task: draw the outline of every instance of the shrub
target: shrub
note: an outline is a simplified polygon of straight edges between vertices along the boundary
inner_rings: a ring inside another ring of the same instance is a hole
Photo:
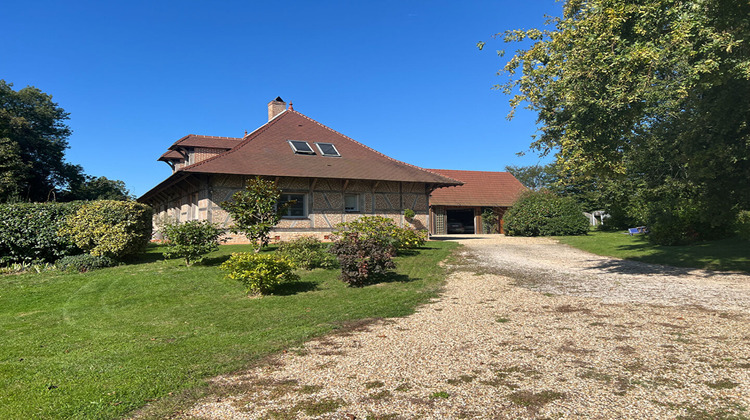
[[[67,218],[64,226],[60,229],[59,234],[69,238],[80,248],[95,256],[105,256],[116,259],[141,252],[150,241],[152,230],[152,209],[148,206],[140,203],[108,200],[89,202],[81,206],[75,214]]]
[[[736,227],[737,233],[740,238],[750,240],[750,211],[745,210],[740,212],[737,216],[736,221]]]
[[[12,263],[6,266],[0,268],[0,275],[7,274],[16,274],[30,272],[40,273],[46,271],[54,270],[56,265],[49,263],[32,263],[22,262],[20,263]]]
[[[174,223],[172,222],[164,224],[161,229],[167,241],[167,249],[162,253],[167,258],[184,258],[187,266],[194,262],[200,262],[206,254],[218,249],[220,236],[224,233],[224,230],[205,220],[200,221],[196,220],[180,223]]]
[[[332,233],[335,238],[342,238],[350,234],[354,233],[361,239],[373,238],[381,243],[385,246],[391,246],[396,250],[400,250],[417,248],[423,245],[426,239],[426,233],[422,231],[416,231],[412,229],[400,228],[390,219],[381,216],[364,216],[353,221],[339,224],[335,227],[338,229]]]
[[[111,267],[116,265],[116,262],[110,258],[102,256],[95,256],[88,254],[81,254],[79,255],[67,256],[60,259],[55,263],[57,270],[66,271],[86,272],[101,268]]]
[[[504,225],[507,234],[513,236],[546,236],[579,235],[587,233],[589,229],[589,223],[583,213],[580,205],[572,197],[560,197],[548,192],[536,192],[530,191],[523,194],[519,199],[506,213],[504,217]]]
[[[493,210],[489,209],[485,209],[481,215],[483,228],[483,233],[487,234],[491,234],[498,233],[498,223],[499,217],[497,213]]]
[[[257,294],[265,294],[269,292],[278,285],[284,282],[298,281],[300,277],[292,272],[294,266],[292,262],[283,257],[274,255],[251,253],[233,253],[230,258],[219,267],[228,273],[226,277],[232,279],[236,280],[244,284],[248,293]]]
[[[337,257],[341,271],[340,279],[352,286],[362,286],[376,282],[388,270],[396,267],[391,258],[395,252],[393,245],[389,244],[374,236],[362,237],[356,233],[349,233],[342,237],[332,244],[329,251]]]
[[[30,203],[4,204],[0,205],[0,264],[48,262],[53,262],[66,255],[81,253],[71,240],[57,235],[58,230],[65,224],[65,220],[79,209],[82,203],[78,202],[70,203]]]
[[[333,255],[327,252],[328,246],[316,238],[308,236],[303,236],[290,241],[280,243],[276,253],[286,258],[295,264],[296,267],[308,270],[319,268],[329,269],[337,267],[337,260]]]
[[[404,212],[404,217],[407,219],[413,219],[416,215],[415,211],[411,209],[405,209]]]

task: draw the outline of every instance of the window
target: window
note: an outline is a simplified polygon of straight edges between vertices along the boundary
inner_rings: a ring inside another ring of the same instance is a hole
[[[344,202],[345,212],[359,212],[359,194],[344,194]]]
[[[315,153],[311,147],[306,141],[294,140],[288,140],[288,142],[295,153],[296,154],[309,154],[314,155]]]
[[[315,143],[322,156],[333,157],[339,157],[341,156],[335,146],[331,143]]]
[[[288,206],[285,211],[282,215],[286,217],[307,217],[306,206],[306,194],[281,194],[279,202],[281,204],[289,202],[294,200],[294,203]]]

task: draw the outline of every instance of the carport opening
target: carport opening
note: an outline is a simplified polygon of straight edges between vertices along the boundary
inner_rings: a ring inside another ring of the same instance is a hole
[[[447,233],[468,233],[472,234],[475,233],[474,218],[474,209],[460,209],[458,210],[446,210],[447,222]]]

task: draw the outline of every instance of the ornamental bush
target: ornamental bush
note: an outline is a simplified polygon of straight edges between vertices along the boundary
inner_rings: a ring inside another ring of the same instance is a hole
[[[396,268],[392,258],[396,250],[392,245],[375,236],[361,236],[357,233],[348,233],[333,243],[329,250],[338,260],[341,271],[340,279],[351,286],[362,286],[376,282],[390,269]]]
[[[516,203],[504,215],[504,226],[506,233],[511,236],[548,236],[579,235],[586,234],[589,229],[589,223],[584,215],[580,205],[572,197],[560,197],[554,194],[547,192],[528,191],[522,195]]]
[[[319,268],[329,269],[337,267],[337,260],[332,254],[328,253],[328,246],[315,237],[307,236],[302,236],[286,242],[281,242],[276,252],[279,255],[284,257],[293,262],[296,267],[308,270]]]
[[[200,221],[196,220],[181,223],[171,222],[164,224],[161,228],[166,240],[167,249],[163,252],[164,258],[184,258],[187,266],[194,262],[200,262],[206,254],[218,249],[220,236],[224,233],[224,230],[205,220]]]
[[[392,246],[394,250],[401,250],[418,248],[424,245],[426,238],[426,232],[403,228],[398,227],[391,219],[381,216],[364,216],[353,221],[338,224],[333,234],[334,238],[342,238],[350,234],[355,234],[361,239],[373,238],[381,243],[385,246]]]
[[[115,266],[116,262],[110,258],[102,256],[95,256],[88,254],[81,254],[79,255],[67,256],[60,259],[55,263],[55,267],[59,270],[64,271],[72,271],[81,273],[103,268]]]
[[[284,282],[291,282],[299,280],[299,276],[293,273],[294,264],[286,258],[279,256],[266,254],[248,253],[233,253],[230,258],[220,266],[221,269],[228,272],[227,278],[239,281],[245,286],[248,293],[255,294],[266,294],[273,290],[274,287]]]
[[[67,218],[65,223],[58,233],[63,236],[70,239],[78,247],[95,256],[104,256],[115,259],[120,259],[126,256],[136,254],[144,250],[151,237],[152,229],[152,210],[148,205],[127,201],[102,200],[87,203],[81,206],[74,215]]]
[[[81,252],[69,238],[58,236],[57,232],[65,224],[65,220],[79,209],[84,204],[78,201],[69,203],[30,203],[4,204],[0,205],[0,265],[19,263],[53,262],[64,256]]]

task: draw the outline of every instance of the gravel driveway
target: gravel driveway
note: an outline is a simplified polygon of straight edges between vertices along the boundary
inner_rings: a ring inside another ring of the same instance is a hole
[[[480,236],[463,240],[462,261],[453,267],[441,297],[408,317],[378,321],[353,332],[319,339],[240,375],[214,379],[218,393],[184,413],[185,418],[338,418],[353,419],[444,418],[643,418],[741,419],[750,417],[750,275],[670,268],[595,256],[545,239]]]

